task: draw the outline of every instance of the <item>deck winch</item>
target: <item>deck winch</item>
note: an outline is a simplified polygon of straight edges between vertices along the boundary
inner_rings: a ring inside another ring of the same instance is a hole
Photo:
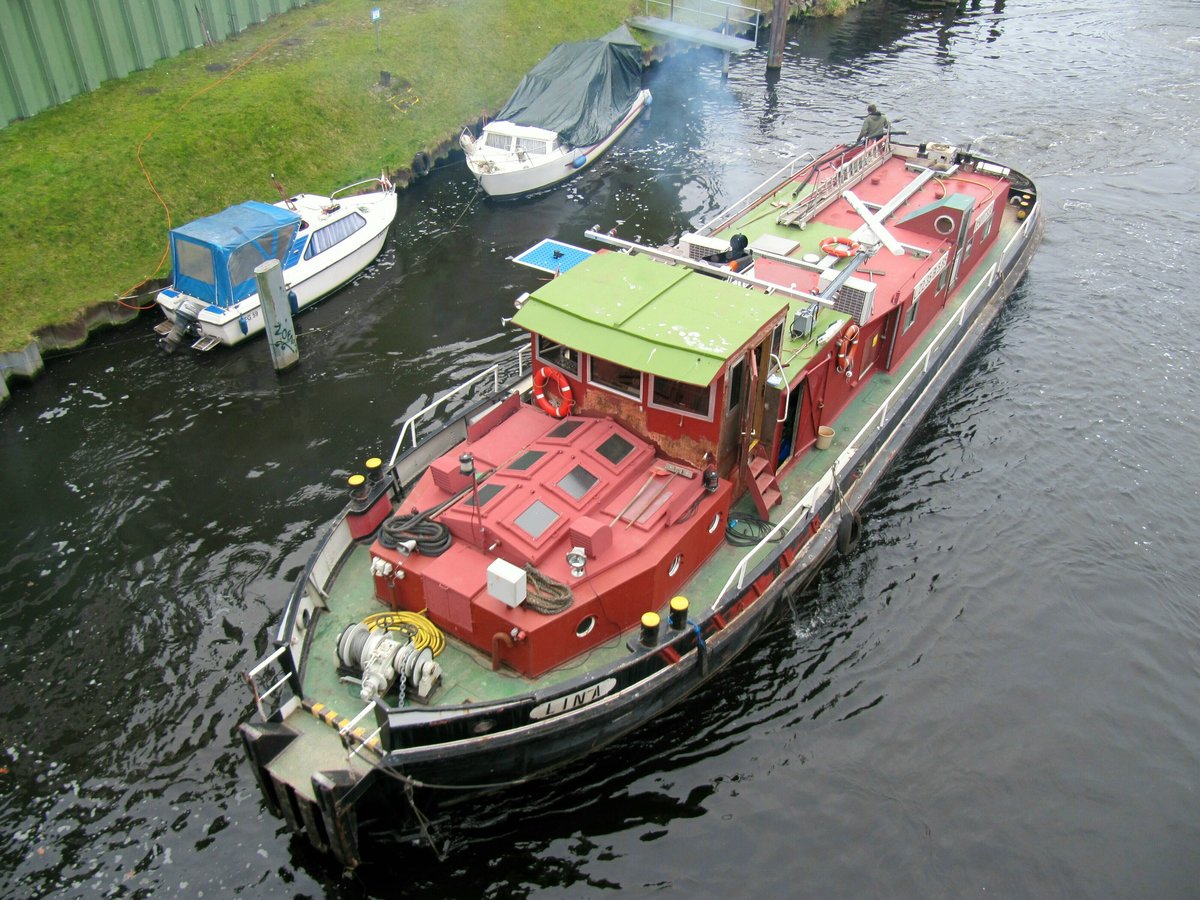
[[[433,658],[433,653],[429,647],[418,648],[410,637],[402,631],[373,630],[365,624],[357,623],[345,629],[338,638],[337,647],[338,658],[342,665],[362,672],[360,698],[366,702],[382,697],[391,689],[397,677],[401,678],[401,691],[422,700],[427,699],[441,676],[441,667]]]

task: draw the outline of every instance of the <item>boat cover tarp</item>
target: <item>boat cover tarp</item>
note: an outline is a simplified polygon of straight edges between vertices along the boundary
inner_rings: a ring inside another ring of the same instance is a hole
[[[301,220],[299,213],[257,201],[247,201],[210,216],[196,220],[170,231],[174,286],[177,290],[224,309],[257,292],[254,269],[267,259],[275,258],[283,265]]]
[[[495,119],[557,132],[567,145],[583,147],[598,143],[611,133],[630,108],[641,87],[642,49],[624,25],[600,39],[560,44],[526,75]]]

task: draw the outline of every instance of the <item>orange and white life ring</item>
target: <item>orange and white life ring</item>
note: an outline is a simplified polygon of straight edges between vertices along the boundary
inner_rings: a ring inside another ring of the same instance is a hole
[[[857,344],[860,327],[855,323],[851,323],[844,333],[836,342],[836,372],[844,373],[847,378],[851,378],[853,374],[853,360],[851,356],[854,348]]]
[[[860,244],[849,237],[831,236],[820,241],[820,249],[825,253],[832,256],[843,258],[851,257],[860,251]]]
[[[567,415],[573,403],[571,387],[565,375],[558,370],[547,366],[542,366],[533,371],[533,379],[534,399],[539,407],[549,415],[555,418],[562,418]],[[546,389],[549,380],[554,382],[559,399],[557,403],[552,400]]]

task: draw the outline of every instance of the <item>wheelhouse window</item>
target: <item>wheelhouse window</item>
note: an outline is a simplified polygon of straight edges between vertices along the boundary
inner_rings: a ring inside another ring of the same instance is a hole
[[[579,355],[575,350],[558,343],[549,340],[540,335],[535,335],[535,342],[536,355],[539,360],[554,366],[566,373],[578,377],[580,372]]]
[[[305,258],[310,259],[314,256],[332,247],[351,236],[367,224],[365,218],[357,212],[353,212],[345,217],[321,228],[314,232],[305,253]]]
[[[638,401],[641,400],[642,373],[638,371],[593,356],[590,361],[589,381],[594,384]]]
[[[737,408],[740,404],[743,392],[746,360],[744,355],[728,369],[727,375],[728,395],[726,408],[731,411]]]
[[[915,322],[918,314],[919,306],[919,299],[914,298],[906,313],[903,330],[906,333]]]
[[[654,375],[651,403],[654,407],[680,411],[692,416],[708,419],[712,417],[711,401],[712,397],[711,385],[702,387],[660,377]]]
[[[485,133],[485,146],[498,150],[507,151],[511,149],[511,136],[499,134],[492,132]]]

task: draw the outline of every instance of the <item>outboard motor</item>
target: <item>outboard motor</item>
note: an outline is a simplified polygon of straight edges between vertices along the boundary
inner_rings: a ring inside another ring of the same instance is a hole
[[[198,315],[204,306],[201,302],[193,299],[182,301],[175,311],[174,324],[172,330],[160,339],[160,345],[165,352],[173,353],[186,337],[199,337]]]

